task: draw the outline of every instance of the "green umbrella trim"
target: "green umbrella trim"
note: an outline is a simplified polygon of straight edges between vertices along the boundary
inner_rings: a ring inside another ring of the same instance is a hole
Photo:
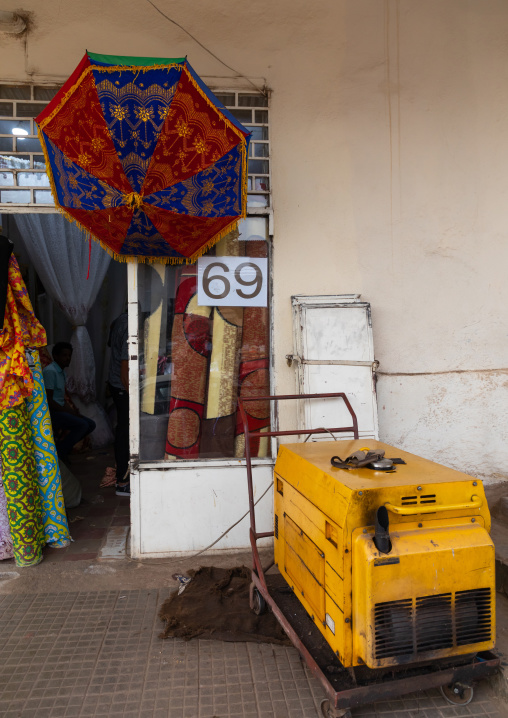
[[[148,57],[121,56],[92,53],[87,51],[89,58],[95,61],[108,63],[113,65],[128,66],[141,66],[182,64],[187,58],[170,58]]]

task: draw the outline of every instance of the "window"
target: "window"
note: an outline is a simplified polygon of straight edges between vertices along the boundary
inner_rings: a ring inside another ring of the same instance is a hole
[[[251,211],[270,207],[270,160],[268,114],[268,97],[260,94],[251,94],[239,92],[223,92],[215,90],[214,94],[241,123],[252,132],[249,151],[248,176],[248,206]]]
[[[244,432],[237,409],[237,396],[250,397],[269,394],[269,306],[200,306],[197,295],[198,265],[169,266],[140,264],[138,270],[139,351],[140,381],[140,457],[141,461],[200,459],[243,457],[245,448]],[[204,256],[221,258],[269,258],[269,246],[266,217],[254,216],[240,222],[239,232],[228,235]],[[247,402],[250,430],[269,431],[270,415],[269,402]],[[251,454],[263,458],[269,455],[269,437],[251,440]]]
[[[45,172],[45,162],[33,117],[35,117],[45,108],[48,102],[58,91],[58,87],[26,85],[0,85],[0,204],[4,210],[9,205],[54,205],[49,185],[49,180]]]

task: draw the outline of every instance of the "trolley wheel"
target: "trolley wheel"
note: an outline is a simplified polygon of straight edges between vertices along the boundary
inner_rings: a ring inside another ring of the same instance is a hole
[[[253,592],[253,610],[255,614],[259,616],[265,613],[267,609],[266,601],[265,600],[259,591],[255,586]]]
[[[451,683],[440,687],[441,695],[450,703],[454,705],[467,705],[472,701],[474,693],[472,686],[459,683]]]
[[[321,712],[324,718],[352,718],[351,712],[347,709],[336,709],[331,706],[329,699],[323,699],[320,704]]]

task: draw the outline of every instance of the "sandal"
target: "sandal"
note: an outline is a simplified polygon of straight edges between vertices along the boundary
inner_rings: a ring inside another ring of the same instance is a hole
[[[113,467],[107,467],[103,477],[100,484],[100,488],[103,488],[113,486],[116,484],[116,469]]]

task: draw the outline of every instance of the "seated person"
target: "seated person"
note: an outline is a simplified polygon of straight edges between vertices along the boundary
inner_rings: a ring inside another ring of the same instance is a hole
[[[67,342],[58,342],[54,347],[52,353],[54,361],[43,369],[43,375],[54,433],[57,435],[62,430],[69,432],[60,441],[55,435],[55,444],[59,457],[65,460],[75,444],[81,440],[95,429],[96,425],[94,421],[80,414],[78,410],[65,401],[65,368],[69,366],[72,356],[73,349],[71,344]]]

